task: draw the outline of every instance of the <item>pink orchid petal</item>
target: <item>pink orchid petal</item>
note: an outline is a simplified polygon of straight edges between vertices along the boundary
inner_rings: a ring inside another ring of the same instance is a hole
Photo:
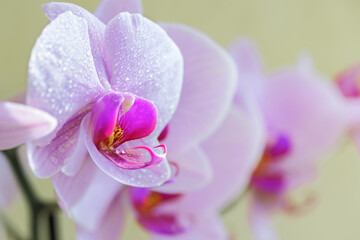
[[[100,225],[93,231],[88,231],[84,228],[78,227],[77,234],[77,238],[75,239],[82,240],[97,240],[102,239],[111,240],[115,240],[119,239],[119,234],[123,231],[125,223],[125,203],[123,199],[122,192],[120,191],[111,204],[108,208],[104,216],[101,221]]]
[[[66,122],[64,124],[49,144],[41,147],[36,146],[33,142],[28,142],[28,159],[30,167],[36,176],[40,178],[45,178],[50,177],[60,171],[63,167],[69,163],[74,164],[71,168],[68,166],[65,170],[69,170],[70,176],[74,171],[75,173],[77,168],[75,167],[80,165],[72,162],[82,160],[80,159],[75,159],[85,154],[83,140],[80,133],[80,125],[83,118],[90,110],[89,106],[78,112]]]
[[[256,46],[251,39],[241,38],[237,40],[230,46],[229,51],[236,63],[238,71],[238,83],[236,92],[235,97],[235,101],[238,105],[242,104],[244,96],[250,94],[256,96],[260,96],[263,86],[263,82],[265,77],[263,64],[261,56]]]
[[[0,152],[0,208],[3,209],[7,209],[9,205],[14,199],[18,193],[18,188],[17,183],[12,173],[12,170],[9,165],[8,160],[4,154]]]
[[[264,94],[261,99],[262,107],[268,125],[271,130],[276,132],[285,133],[291,139],[292,147],[291,154],[281,162],[290,165],[294,162],[298,162],[304,164],[317,160],[323,154],[332,149],[339,140],[346,129],[348,119],[344,112],[344,104],[339,93],[335,87],[314,73],[308,73],[294,69],[286,69],[271,76],[264,86]]]
[[[189,240],[207,240],[212,239],[221,240],[225,240],[229,239],[225,227],[220,218],[214,214],[207,214],[196,219],[193,225],[185,232],[181,234],[175,235],[170,235],[152,234],[154,240],[166,240],[170,239],[175,240],[180,240],[184,239]]]
[[[72,176],[65,175],[64,173],[60,172],[53,177],[52,176],[52,181],[57,197],[59,204],[65,212],[69,214],[69,212],[74,206],[81,198],[91,183],[91,180],[94,176],[98,167],[93,163],[89,155],[84,160],[83,164],[76,174]]]
[[[14,103],[8,102],[0,102],[0,150],[12,148],[16,146],[20,145],[26,142],[37,139],[44,136],[48,134],[54,130],[57,124],[57,120],[49,114],[35,108],[21,104]]]
[[[184,58],[184,81],[181,95],[179,105],[169,125],[169,133],[163,142],[167,145],[169,152],[178,151],[184,151],[208,137],[221,123],[229,109],[233,99],[236,82],[236,67],[233,61],[223,48],[203,33],[184,25],[171,23],[161,23],[161,25],[178,46]]]
[[[275,230],[271,222],[269,210],[267,207],[260,202],[255,199],[254,198],[250,207],[250,222],[252,231],[255,239],[258,240],[274,240],[278,239],[276,235]]]
[[[88,231],[93,231],[98,228],[108,209],[110,205],[121,189],[124,186],[107,175],[103,173],[100,169],[96,168],[95,173],[92,178],[88,179],[83,179],[91,182],[89,186],[84,193],[81,198],[70,210],[70,215],[79,226],[84,229]]]
[[[103,93],[103,88],[98,79],[94,61],[91,52],[88,30],[88,25],[84,19],[69,12],[60,15],[45,28],[33,48],[29,65],[29,71],[27,97],[27,103],[30,105],[46,111],[53,115],[58,121],[58,126],[54,132],[41,141],[37,141],[37,145],[43,145],[48,144],[67,120],[77,112],[91,102],[97,99]]]
[[[138,96],[153,102],[158,111],[158,120],[156,129],[151,136],[157,137],[169,121],[175,110],[178,103],[182,82],[183,63],[180,51],[163,30],[156,24],[138,14],[121,13],[108,23],[106,28],[105,35],[107,50],[107,62],[110,71],[112,88],[117,91],[126,92],[130,92]]]
[[[197,194],[201,199],[206,200],[208,207],[218,209],[222,208],[233,201],[236,197],[244,191],[247,186],[249,179],[261,156],[265,145],[265,137],[263,124],[259,116],[255,114],[251,115],[238,108],[233,106],[226,119],[214,134],[202,144],[203,148],[210,160],[214,171],[214,177],[211,183],[204,189]],[[221,160],[226,159],[226,161]]]
[[[117,15],[122,12],[137,13],[142,14],[143,12],[142,0],[103,0],[98,6],[94,14],[97,17],[103,22],[106,24],[113,18]]]
[[[79,171],[82,166],[84,162],[87,158],[88,156],[88,152],[85,144],[84,141],[80,140],[78,140],[75,149],[74,149],[70,159],[69,160],[66,164],[62,167],[61,172],[68,176],[73,176]]]
[[[186,152],[174,155],[173,156],[169,155],[170,162],[176,163],[178,174],[174,178],[173,182],[165,184],[162,186],[153,189],[154,191],[173,194],[178,193],[185,193],[194,191],[202,188],[211,181],[213,175],[213,171],[207,157],[203,151],[200,147],[195,147]]]
[[[90,43],[91,48],[91,52],[95,66],[97,75],[99,80],[105,88],[110,88],[107,75],[105,63],[105,34],[104,36],[105,29],[105,25],[98,19],[94,15],[90,13],[86,10],[76,5],[70,3],[53,2],[42,5],[44,11],[48,18],[52,21],[58,17],[59,15],[68,11],[86,20],[88,27],[88,32]]]
[[[85,143],[92,158],[98,167],[114,179],[124,184],[132,186],[143,187],[153,187],[158,186],[168,180],[170,176],[170,168],[165,158],[159,165],[150,168],[146,168],[134,170],[128,170],[120,168],[102,154],[99,151],[92,140],[89,133],[89,116],[86,116],[82,122],[82,126],[84,133],[82,137],[85,141]],[[123,143],[123,145],[128,149],[134,148],[140,146],[156,146],[157,142],[152,142],[145,139]],[[159,149],[160,153],[164,149]],[[151,159],[154,156],[149,155]]]

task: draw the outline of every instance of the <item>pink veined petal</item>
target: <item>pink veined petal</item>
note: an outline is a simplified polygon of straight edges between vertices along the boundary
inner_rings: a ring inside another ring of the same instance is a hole
[[[151,168],[147,168],[132,170],[123,169],[119,167],[103,155],[99,151],[95,145],[89,133],[89,120],[90,116],[89,115],[84,118],[82,125],[84,133],[82,137],[92,158],[98,167],[104,171],[105,173],[121,183],[132,186],[141,187],[154,187],[160,185],[170,178],[170,169],[166,159],[162,159],[164,160],[156,166]],[[123,144],[125,149],[134,149],[137,151],[143,151],[140,149],[136,149],[137,147],[142,146],[156,146],[159,144],[155,141],[149,141],[149,137],[148,139],[137,140],[129,142]],[[149,160],[154,157],[152,152],[145,149],[145,153],[144,154],[150,158]],[[163,149],[160,148],[152,150],[155,154],[159,154]]]
[[[271,76],[269,80],[265,83],[264,94],[261,99],[262,107],[268,126],[271,130],[287,134],[293,145],[291,153],[282,164],[294,164],[291,162],[298,162],[304,164],[317,160],[323,154],[331,150],[340,139],[347,126],[348,118],[344,113],[344,103],[337,89],[329,83],[322,81],[323,79],[314,73],[313,74],[305,73],[296,69],[286,69]]]
[[[185,193],[194,191],[202,188],[211,181],[213,175],[213,171],[209,161],[207,157],[203,151],[200,147],[194,147],[189,150],[183,153],[172,155],[168,155],[168,159],[170,159],[170,163],[174,163],[177,168],[174,176],[174,180],[159,187],[153,189],[154,191],[173,194],[178,193]]]
[[[82,139],[78,139],[77,144],[68,162],[62,167],[61,172],[68,176],[73,176],[79,171],[82,166],[84,162],[87,158],[88,156],[88,152],[85,144],[83,140]]]
[[[150,136],[157,137],[166,125],[175,111],[179,98],[182,84],[183,70],[183,63],[181,53],[176,45],[158,25],[145,18],[138,14],[120,13],[108,23],[105,31],[105,35],[107,51],[107,64],[109,68],[111,79],[110,83],[114,90],[124,92],[130,92],[138,96],[153,102],[158,111],[158,122],[155,130]]]
[[[86,180],[91,181],[89,186],[84,193],[81,198],[70,210],[70,217],[72,217],[78,226],[88,231],[93,231],[97,229],[100,225],[101,221],[104,217],[110,205],[121,189],[123,185],[114,180],[110,177],[103,173],[100,169],[96,169],[93,177]]]
[[[237,76],[236,68],[235,64],[228,53],[219,45],[206,35],[190,27],[184,25],[172,23],[162,23],[160,24],[178,46],[184,58],[184,80],[179,105],[169,125],[169,133],[164,141],[170,152],[177,151],[185,151],[194,145],[200,142],[216,130],[225,117],[232,103],[233,97],[235,92]]]
[[[41,147],[35,146],[37,145],[32,142],[27,143],[28,149],[28,159],[30,167],[36,176],[40,178],[45,178],[53,176],[69,163],[73,164],[75,165],[65,167],[65,171],[67,170],[70,175],[74,173],[79,165],[72,161],[81,161],[81,159],[75,159],[84,155],[84,146],[83,139],[81,139],[80,129],[80,125],[83,118],[90,110],[90,106],[86,106],[69,119],[56,134],[56,135],[49,144]]]
[[[96,70],[97,75],[99,80],[106,89],[110,88],[107,75],[105,61],[105,53],[106,55],[105,46],[105,24],[104,24],[92,14],[86,10],[74,4],[68,3],[52,2],[42,5],[44,11],[48,18],[52,21],[58,17],[61,14],[69,11],[75,15],[85,19],[87,23],[88,27],[88,31],[91,49],[91,53],[93,58]]]
[[[88,231],[84,228],[78,227],[77,232],[77,240],[97,240],[102,239],[111,240],[115,240],[119,239],[119,234],[123,231],[125,223],[126,216],[125,215],[125,208],[126,204],[124,201],[122,191],[120,191],[114,199],[110,206],[108,208],[98,227],[92,231]]]
[[[241,38],[234,41],[229,47],[229,51],[236,63],[238,71],[238,83],[236,92],[235,97],[235,103],[241,105],[244,100],[244,95],[253,95],[256,97],[260,95],[262,91],[263,86],[263,82],[265,77],[263,64],[261,56],[257,48],[251,39]]]
[[[227,233],[224,225],[222,222],[220,217],[215,214],[207,214],[196,218],[194,224],[185,232],[181,234],[175,235],[168,235],[152,234],[153,240],[169,240],[167,239],[176,240],[180,240],[184,239],[189,240],[207,240],[211,239],[222,240],[226,240],[230,238]]]
[[[89,156],[88,156],[79,170],[74,176],[68,176],[61,172],[57,173],[53,178],[52,176],[52,181],[57,197],[59,204],[64,211],[70,216],[70,211],[75,204],[79,201],[86,191],[91,183],[91,179],[93,178],[96,173],[97,167],[93,162]]]
[[[74,15],[70,11],[60,15],[45,28],[33,48],[29,65],[29,71],[27,97],[28,104],[50,113],[58,120],[58,126],[55,131],[36,143],[38,145],[44,145],[49,143],[56,133],[71,116],[91,102],[96,100],[103,93],[103,87],[99,81],[91,52],[88,30],[88,25],[84,19]]]
[[[102,2],[100,3],[95,11],[94,15],[100,19],[100,20],[106,24],[113,18],[117,15],[122,12],[136,13],[143,14],[143,10],[142,1],[140,0],[102,0]]]
[[[49,114],[35,108],[21,104],[14,103],[8,102],[0,102],[0,150],[12,148],[19,145],[23,144],[23,143],[37,139],[46,135],[53,131],[57,125],[57,120]]]
[[[5,155],[4,154],[0,152],[0,208],[5,210],[14,199],[18,193],[18,187],[15,179],[13,175],[12,174],[12,170],[9,165]]]

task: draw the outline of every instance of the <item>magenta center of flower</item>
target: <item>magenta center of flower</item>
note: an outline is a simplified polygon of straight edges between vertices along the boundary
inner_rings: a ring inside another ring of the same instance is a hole
[[[159,164],[166,156],[166,149],[163,144],[154,148],[162,147],[164,151],[160,153],[156,153],[150,146],[146,146],[142,139],[151,134],[155,128],[157,121],[157,111],[154,105],[149,101],[138,97],[129,93],[117,94],[113,93],[109,93],[97,101],[92,108],[90,120],[90,130],[93,141],[96,147],[100,153],[117,166],[124,169],[136,169],[153,167]],[[130,144],[130,140],[137,140],[144,145],[134,145],[134,141]]]
[[[181,217],[175,213],[163,212],[159,211],[159,208],[164,204],[174,201],[178,200],[183,195],[179,194],[166,194],[152,191],[148,189],[144,188],[131,188],[130,193],[133,206],[136,212],[136,216],[139,223],[147,230],[158,234],[173,235],[179,234],[184,232],[190,227],[191,223],[190,219],[185,217]]]
[[[261,159],[257,167],[252,175],[251,181],[251,185],[255,190],[266,193],[275,194],[282,193],[285,189],[285,176],[283,172],[273,167],[288,154],[291,149],[291,145],[290,140],[285,136],[280,134],[273,137],[269,138],[268,142]]]

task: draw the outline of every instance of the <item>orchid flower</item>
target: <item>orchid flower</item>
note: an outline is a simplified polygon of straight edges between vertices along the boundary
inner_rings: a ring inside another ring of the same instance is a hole
[[[145,187],[162,185],[170,176],[170,168],[166,158],[166,146],[158,144],[157,137],[168,122],[176,109],[181,89],[183,72],[183,59],[177,46],[159,26],[139,14],[121,13],[115,16],[106,24],[84,9],[70,3],[50,3],[43,6],[45,13],[52,22],[45,28],[33,48],[29,65],[29,73],[27,95],[27,104],[51,113],[58,121],[58,126],[52,134],[28,144],[28,155],[30,167],[37,177],[45,178],[50,177],[56,178],[74,176],[89,161],[93,161],[99,169],[116,181],[124,184]]]
[[[234,109],[228,114],[235,88],[236,70],[234,63],[228,54],[208,37],[194,29],[180,24],[162,23],[160,25],[179,47],[184,59],[184,82],[179,104],[173,117],[158,135],[158,140],[168,146],[168,158],[175,171],[174,177],[164,185],[156,188],[140,188],[123,186],[99,171],[91,161],[87,161],[74,176],[56,175],[53,180],[60,204],[78,224],[78,239],[117,239],[125,220],[125,210],[129,204],[140,224],[156,238],[180,237],[185,234],[192,238],[207,239],[208,234],[216,234],[225,235],[218,214],[219,209],[237,195],[237,191],[244,189],[258,158],[260,137],[257,122],[239,109]],[[94,14],[105,23],[115,15],[122,11],[142,13],[141,1],[103,1]],[[196,215],[192,206],[199,206],[199,200],[211,196],[215,201]],[[53,3],[44,7],[47,11],[59,9],[59,4]],[[160,209],[169,205],[177,210],[163,213]],[[241,144],[241,148],[232,144],[238,140]],[[196,222],[189,230],[189,222]],[[212,135],[213,141],[205,140]],[[183,219],[182,211],[188,212]],[[239,159],[238,154],[244,157]],[[193,195],[186,193],[192,191]],[[215,172],[211,173],[214,166]]]
[[[359,64],[355,64],[357,65],[352,66],[344,71],[336,77],[336,83],[341,92],[344,97],[346,102],[348,103],[350,123],[350,135],[354,141],[358,149],[360,149],[360,102],[359,82],[360,66]]]
[[[237,64],[239,73],[239,86],[236,98],[236,104],[242,101],[244,85],[253,88],[253,95],[256,99],[262,111],[267,128],[267,144],[260,161],[252,175],[249,187],[252,194],[252,200],[250,214],[251,225],[256,239],[263,240],[277,239],[276,234],[270,222],[270,213],[277,210],[292,212],[300,209],[289,200],[289,192],[313,180],[316,175],[316,163],[336,145],[345,132],[348,125],[348,117],[346,105],[337,89],[326,79],[315,71],[309,58],[300,58],[298,66],[286,68],[269,75],[265,75],[259,54],[250,40],[238,40],[232,45],[230,50]],[[312,200],[310,196],[304,204],[310,204]]]

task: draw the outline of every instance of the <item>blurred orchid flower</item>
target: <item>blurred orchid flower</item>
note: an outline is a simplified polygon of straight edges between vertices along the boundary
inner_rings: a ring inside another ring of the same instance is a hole
[[[76,221],[78,226],[78,239],[117,239],[125,220],[125,210],[130,203],[138,222],[156,238],[165,238],[208,239],[212,236],[227,236],[218,215],[218,211],[234,198],[246,185],[252,171],[262,150],[261,132],[257,121],[253,121],[253,116],[235,107],[229,112],[235,88],[236,76],[236,68],[230,56],[220,47],[205,35],[187,26],[170,23],[160,23],[167,33],[179,47],[184,58],[184,82],[179,104],[173,117],[158,135],[158,140],[168,146],[168,159],[176,170],[175,176],[163,186],[151,189],[147,188],[124,187],[96,169],[91,162],[81,168],[79,172],[72,177],[57,175],[52,180],[56,188],[60,203]],[[103,1],[95,12],[96,16],[106,22],[119,12],[126,11],[142,13],[141,1]],[[84,179],[91,179],[90,183],[84,184]],[[211,204],[203,204],[204,201],[211,201]],[[199,212],[193,211],[196,206]],[[106,193],[102,190],[106,185]]]
[[[52,22],[45,28],[34,46],[30,60],[27,96],[27,103],[50,113],[57,118],[59,125],[52,134],[28,144],[29,163],[32,170],[37,177],[49,177],[74,176],[89,160],[88,152],[98,168],[115,180],[124,184],[143,187],[158,186],[170,178],[170,168],[166,158],[166,147],[158,144],[157,137],[173,115],[179,100],[183,74],[183,59],[177,46],[159,26],[138,14],[121,13],[114,17],[106,25],[85,9],[69,3],[49,3],[42,6],[45,13]]]
[[[339,92],[334,85],[315,71],[309,58],[303,56],[296,67],[286,68],[267,76],[264,72],[259,54],[251,41],[243,39],[237,41],[231,46],[230,50],[238,66],[239,74],[239,85],[236,97],[236,104],[242,103],[244,85],[253,88],[252,92],[262,111],[267,127],[267,144],[259,164],[253,173],[249,187],[252,193],[252,201],[250,213],[251,223],[254,234],[258,240],[268,240],[277,238],[274,230],[270,222],[270,212],[277,210],[296,211],[297,207],[292,204],[288,197],[289,192],[313,180],[316,176],[316,163],[326,153],[333,149],[345,132],[349,122],[349,118],[346,105]],[[305,204],[310,204],[311,198],[305,200]]]
[[[360,91],[360,83],[359,79],[360,73],[360,64],[355,64],[357,65],[352,66],[344,71],[336,77],[336,83],[348,104],[350,122],[351,126],[350,131],[350,135],[354,141],[358,149],[360,150]]]
[[[35,108],[21,104],[10,102],[2,101],[0,104],[0,150],[9,149],[17,146],[29,141],[35,140],[48,134],[54,130],[57,124],[57,120],[49,114],[45,112]]]

